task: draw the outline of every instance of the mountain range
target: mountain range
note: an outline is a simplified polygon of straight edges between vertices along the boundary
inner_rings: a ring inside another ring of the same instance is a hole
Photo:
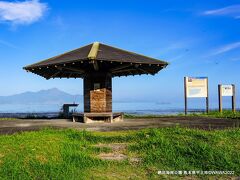
[[[8,96],[0,96],[0,104],[55,104],[74,103],[79,103],[83,101],[83,96],[81,95],[72,95],[60,90],[56,88],[52,88],[52,89],[37,91],[39,92],[26,92],[19,94]]]

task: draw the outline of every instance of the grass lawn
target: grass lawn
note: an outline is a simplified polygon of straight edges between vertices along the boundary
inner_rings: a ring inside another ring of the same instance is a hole
[[[225,110],[226,111],[224,111],[221,113],[217,111],[210,111],[207,115],[206,113],[196,114],[191,114],[194,116],[200,116],[211,117],[220,118],[235,119],[239,119],[240,121],[240,112],[238,111],[234,112]]]
[[[0,118],[0,121],[9,120],[17,120],[17,118]]]
[[[233,112],[228,110],[225,110],[221,113],[217,111],[211,111],[207,114],[208,113],[193,113],[189,112],[187,116],[207,117],[218,118],[235,119],[239,119],[240,121],[240,111]],[[181,116],[179,117],[185,116],[185,114],[169,115],[137,115],[127,114],[123,117],[132,119],[137,118],[150,118],[167,117],[176,117]]]
[[[45,129],[35,132],[26,132],[19,134],[0,136],[0,179],[87,179],[91,178],[96,179],[167,179],[170,177],[176,179],[184,177],[185,176],[161,175],[156,174],[158,170],[196,170],[235,171],[235,177],[240,175],[240,129],[208,131],[175,127],[173,128],[149,129],[135,131],[113,132],[92,132],[72,130],[61,130]],[[121,154],[127,157],[123,160],[103,160],[101,155],[107,155],[109,154]],[[124,144],[127,148],[119,149],[112,149],[111,146],[104,146],[113,144]],[[194,175],[195,178],[207,178],[202,175],[198,176]],[[224,178],[227,176],[217,176]],[[228,177],[233,177],[229,174]]]

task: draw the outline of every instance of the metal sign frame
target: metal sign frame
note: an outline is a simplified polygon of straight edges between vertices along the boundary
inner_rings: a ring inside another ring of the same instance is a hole
[[[188,109],[188,100],[187,102],[188,97],[187,96],[188,92],[186,91],[188,91],[187,87],[188,89],[187,84],[188,82],[187,81],[189,77],[184,77],[184,93],[185,109],[185,115],[187,115]],[[206,100],[206,113],[209,113],[209,97],[208,82],[208,77],[196,77],[194,78],[199,78],[200,80],[200,78],[204,79],[202,78],[206,79],[206,87],[207,85],[206,93],[207,93],[205,98]]]

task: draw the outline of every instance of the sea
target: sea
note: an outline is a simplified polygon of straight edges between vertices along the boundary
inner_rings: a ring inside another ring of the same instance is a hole
[[[149,102],[113,102],[113,112],[123,112],[127,114],[138,115],[174,115],[184,113],[184,103],[182,102],[169,103]],[[62,110],[62,104],[2,104],[0,107],[0,117],[25,117],[29,116],[44,117],[52,118],[58,116]],[[188,104],[190,112],[205,112],[205,103],[196,103],[194,104]],[[71,108],[70,111],[75,112],[83,112],[83,104],[79,104],[78,108]],[[215,110],[217,109],[217,103],[211,104],[210,109]],[[228,108],[230,107],[225,107]]]

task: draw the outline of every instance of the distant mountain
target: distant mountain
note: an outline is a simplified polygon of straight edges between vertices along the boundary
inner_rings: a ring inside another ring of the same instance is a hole
[[[43,90],[36,92],[26,92],[19,94],[8,96],[0,96],[0,104],[55,104],[74,103],[78,103],[83,101],[83,96],[81,95],[72,95],[62,91],[56,88],[52,88],[54,89]]]

